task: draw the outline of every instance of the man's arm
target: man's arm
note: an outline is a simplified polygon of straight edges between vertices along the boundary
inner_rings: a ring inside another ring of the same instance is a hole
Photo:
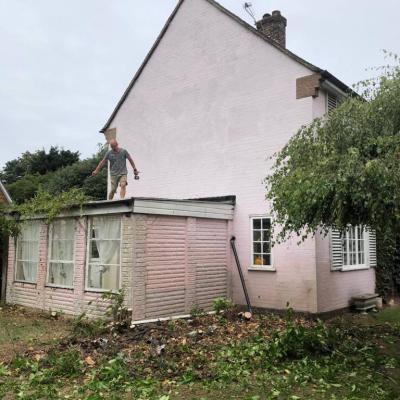
[[[139,173],[135,165],[134,161],[130,155],[131,154],[127,153],[127,158],[131,165],[133,169],[134,173],[134,175],[138,175]]]
[[[106,158],[102,159],[104,160],[101,160],[96,168],[92,173],[92,176],[96,176],[100,171],[105,164],[106,162]]]

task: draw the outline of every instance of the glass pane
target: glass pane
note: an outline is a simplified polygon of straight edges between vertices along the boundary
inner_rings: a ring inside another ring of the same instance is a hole
[[[263,261],[262,259],[262,255],[260,254],[254,254],[253,257],[253,265],[262,265]]]
[[[48,283],[56,285],[72,287],[73,285],[73,264],[69,263],[55,263],[51,262],[49,266],[48,279]]]
[[[31,222],[26,222],[22,225],[21,229],[20,238],[22,240],[29,240],[38,241],[39,239],[40,225],[41,225],[40,221],[29,221]]]
[[[24,281],[29,282],[35,283],[36,281],[37,266],[37,262],[18,261],[17,263],[16,274],[16,280]]]
[[[110,290],[115,290],[119,288],[119,266],[105,266],[98,264],[89,264],[88,285],[90,288],[94,288]]]
[[[75,225],[75,223],[74,219],[66,219],[64,220],[56,220],[52,225],[53,240],[64,239],[74,240]]]
[[[17,257],[19,260],[32,261],[38,261],[38,251],[39,253],[38,245],[38,241],[27,241],[19,240],[18,245],[18,252]]]
[[[253,241],[261,241],[261,231],[253,231]]]
[[[270,231],[268,230],[263,230],[262,233],[262,240],[265,241],[269,241],[270,239]]]
[[[263,265],[266,266],[270,266],[271,264],[271,256],[268,254],[264,254],[263,257]]]
[[[256,253],[260,253],[262,252],[261,247],[261,243],[254,243],[253,248],[253,252]]]
[[[253,219],[253,229],[261,229],[261,219]]]
[[[270,248],[270,243],[266,242],[267,243],[263,243],[263,253],[270,253],[271,247]]]
[[[102,264],[120,264],[120,240],[91,240],[91,250],[90,254],[91,256],[90,261],[97,260]]]
[[[262,221],[262,227],[263,229],[267,229],[269,230],[271,226],[270,221],[270,219],[268,218],[263,218]]]
[[[121,234],[120,230],[121,226],[121,219],[118,217],[92,217],[92,228],[91,232],[92,238],[105,239],[120,239]]]
[[[62,261],[72,261],[73,259],[74,240],[53,240],[52,242],[51,255],[51,260]]]

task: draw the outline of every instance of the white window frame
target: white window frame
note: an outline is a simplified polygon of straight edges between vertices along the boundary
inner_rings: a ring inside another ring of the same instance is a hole
[[[46,276],[46,286],[51,287],[57,288],[72,289],[74,288],[75,272],[75,235],[74,233],[73,247],[73,257],[72,262],[70,261],[58,260],[52,260],[51,258],[52,238],[53,228],[53,224],[50,224],[49,228],[48,241],[48,248]],[[54,284],[49,282],[49,275],[50,263],[52,262],[68,264],[72,264],[73,273],[72,286]],[[74,218],[74,222],[76,225],[76,222]],[[75,226],[74,228],[74,232],[75,232]]]
[[[102,215],[94,215],[89,217],[87,224],[88,228],[87,233],[87,243],[86,256],[85,279],[85,291],[88,292],[104,293],[109,292],[118,292],[122,287],[121,283],[122,279],[122,242],[123,232],[122,219],[119,214],[114,214],[109,216],[114,217],[118,215],[120,219],[120,246],[119,267],[119,271],[118,288],[114,289],[110,289],[94,288],[88,286],[89,274],[90,249],[90,245],[92,240],[91,237],[92,223],[92,219],[98,216],[104,216]],[[109,265],[115,266],[113,263]],[[115,239],[108,239],[111,240],[117,240]]]
[[[363,227],[364,254],[364,263],[360,264],[354,264],[352,265],[348,264],[344,265],[344,250],[342,257],[343,262],[341,271],[348,271],[368,269],[370,268],[369,261],[369,234],[365,227]],[[346,251],[349,255],[349,247],[348,230],[346,230],[345,237],[341,239],[346,241]],[[358,262],[358,239],[355,240],[357,248],[356,255]],[[362,226],[358,225],[354,227],[356,230],[356,238],[358,231]]]
[[[35,220],[33,220],[29,222],[37,222],[39,225],[39,233],[37,242],[38,244],[37,248],[37,252],[38,258],[37,256],[36,275],[36,281],[29,281],[25,280],[17,279],[17,273],[18,263],[19,261],[26,262],[31,262],[30,260],[26,260],[18,259],[19,250],[20,242],[20,238],[18,235],[17,241],[15,257],[14,270],[14,282],[21,283],[29,284],[33,284],[36,285],[37,283],[38,265],[39,267],[40,257],[39,253],[40,249],[40,238],[42,226],[42,222]]]
[[[253,220],[256,219],[268,218],[270,221],[272,227],[272,219],[271,215],[265,214],[255,214],[249,216],[250,230],[249,228],[250,234],[250,263],[248,269],[250,271],[270,271],[275,272],[276,270],[274,264],[272,247],[272,243],[269,255],[270,253],[270,265],[266,266],[254,265],[253,261],[254,259],[254,252],[253,229]]]

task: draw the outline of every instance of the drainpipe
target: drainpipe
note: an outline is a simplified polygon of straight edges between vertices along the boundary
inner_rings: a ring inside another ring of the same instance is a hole
[[[253,313],[245,282],[243,274],[237,252],[235,242],[236,239],[234,235],[230,240],[230,242],[234,255],[241,282],[243,289],[246,301],[248,310],[248,312],[252,314]]]

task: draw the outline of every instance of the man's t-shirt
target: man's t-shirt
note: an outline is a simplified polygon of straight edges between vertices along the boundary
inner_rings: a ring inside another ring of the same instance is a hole
[[[110,163],[110,174],[114,176],[127,175],[126,160],[129,156],[129,154],[125,149],[119,148],[119,152],[114,152],[113,150],[109,150],[106,154],[104,158],[104,160],[108,160]]]

